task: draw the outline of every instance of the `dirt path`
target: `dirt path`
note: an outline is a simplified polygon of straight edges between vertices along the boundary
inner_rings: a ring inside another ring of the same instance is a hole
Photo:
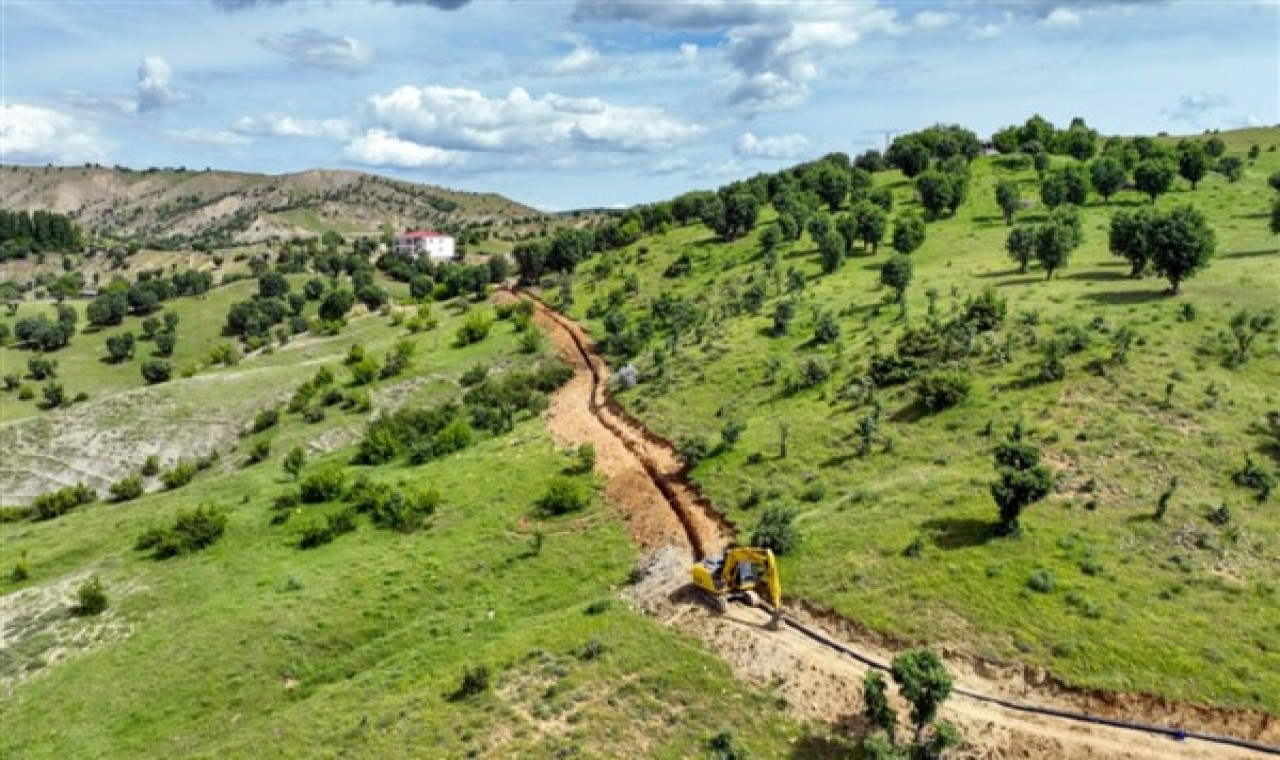
[[[535,317],[575,372],[572,380],[552,397],[547,421],[553,437],[564,446],[591,442],[597,450],[597,469],[608,478],[604,496],[626,516],[633,539],[646,551],[645,574],[626,594],[633,605],[670,626],[700,638],[744,680],[778,690],[796,715],[860,728],[860,682],[868,666],[814,641],[799,631],[767,632],[765,611],[735,606],[723,617],[704,608],[687,590],[687,572],[691,559],[722,549],[735,535],[734,527],[689,482],[674,448],[620,408],[608,395],[608,368],[581,327],[538,302]],[[965,757],[1160,760],[1166,758],[1224,759],[1267,757],[1264,753],[1192,740],[1176,741],[1168,737],[1016,711],[976,699],[956,695],[943,712],[966,738]],[[1170,725],[1280,746],[1280,719],[1259,712],[1223,710],[1173,703],[1144,695],[1112,694],[1071,689],[1034,668],[986,662],[963,653],[943,650],[950,668],[957,676],[957,686],[975,693],[1147,724]],[[893,655],[891,642],[833,614],[788,600],[789,614],[874,661],[887,662]]]

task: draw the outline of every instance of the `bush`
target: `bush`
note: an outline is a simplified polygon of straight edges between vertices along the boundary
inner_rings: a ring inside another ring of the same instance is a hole
[[[478,364],[464,372],[459,381],[463,387],[471,387],[482,382],[488,377],[489,369],[486,365]]]
[[[543,495],[536,503],[536,511],[543,516],[559,516],[583,510],[589,505],[590,495],[587,489],[581,482],[567,477],[557,476],[552,479]]]
[[[142,478],[138,475],[131,475],[113,484],[109,488],[109,492],[112,499],[117,502],[124,502],[139,498],[144,492],[144,488]]]
[[[53,519],[62,515],[79,506],[91,503],[97,500],[97,496],[94,490],[82,484],[78,484],[38,496],[33,502],[30,509],[31,517],[36,520],[44,520]]]
[[[188,484],[195,476],[199,469],[196,463],[185,460],[181,460],[171,469],[161,473],[160,478],[167,490],[174,490]]]
[[[252,444],[249,450],[246,464],[251,465],[264,461],[270,456],[270,440],[266,439],[260,439]]]
[[[1041,569],[1036,571],[1028,578],[1027,583],[1028,588],[1038,593],[1047,594],[1053,591],[1056,586],[1056,580],[1053,574],[1046,570]]]
[[[355,510],[368,515],[376,526],[405,533],[409,533],[426,527],[428,520],[439,508],[443,500],[436,490],[410,487],[394,488],[386,484],[366,484],[351,496]]]
[[[150,551],[153,559],[164,559],[200,551],[217,542],[225,533],[226,515],[212,506],[205,505],[189,511],[179,511],[173,525],[168,528],[150,528],[139,537],[134,548],[139,551]]]
[[[156,359],[144,362],[140,367],[141,375],[148,384],[157,384],[167,382],[172,376],[172,365],[167,361]]]
[[[82,583],[77,589],[76,594],[77,603],[74,609],[74,614],[78,616],[95,616],[102,613],[108,607],[109,601],[102,584],[99,579],[95,576]]]
[[[1274,475],[1255,462],[1247,453],[1243,467],[1231,476],[1234,484],[1257,492],[1257,500],[1261,502],[1266,501],[1277,483]]]
[[[791,551],[798,545],[800,536],[794,524],[795,514],[787,508],[775,505],[766,508],[751,535],[751,542],[753,546],[770,549],[777,555],[782,555]]]
[[[279,411],[273,408],[259,411],[255,416],[251,430],[252,433],[259,433],[268,429],[276,425],[279,420]]]
[[[481,312],[475,311],[470,314],[458,330],[455,337],[455,346],[462,347],[476,343],[485,339],[489,332],[491,325],[490,321]]]
[[[707,458],[710,451],[710,447],[706,439],[699,436],[686,436],[681,438],[677,444],[677,450],[687,469],[691,470],[697,467],[700,462]]]
[[[379,372],[379,366],[376,360],[372,357],[365,357],[355,364],[351,365],[350,369],[352,376],[352,384],[357,386],[369,384],[378,378]]]
[[[353,532],[356,528],[356,512],[350,506],[328,516],[323,523],[314,523],[305,527],[302,532],[299,539],[299,548],[304,550],[314,548],[328,543],[344,533]]]
[[[18,396],[19,400],[26,401],[32,400],[35,396],[35,392],[33,387],[29,385],[22,385],[18,391]]]
[[[456,700],[469,698],[483,693],[488,690],[490,682],[490,671],[487,665],[482,664],[474,666],[469,666],[465,669],[461,683],[452,698]]]
[[[956,406],[968,396],[971,386],[971,381],[969,377],[958,372],[941,371],[928,374],[920,379],[917,388],[918,401],[928,412],[935,413]]]
[[[156,476],[160,470],[159,462],[157,456],[151,455],[146,458],[140,470],[141,475],[148,478]]]
[[[576,453],[577,463],[576,468],[579,473],[591,473],[594,469],[597,459],[597,454],[594,445],[590,443],[584,443],[579,446]]]
[[[300,485],[300,496],[303,503],[322,503],[336,499],[341,495],[346,482],[346,474],[340,469],[332,468],[315,471],[303,479]]]

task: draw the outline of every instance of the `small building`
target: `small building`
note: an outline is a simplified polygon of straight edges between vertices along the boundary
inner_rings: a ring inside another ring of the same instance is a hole
[[[412,230],[396,235],[394,249],[396,253],[406,253],[416,255],[426,254],[430,259],[437,261],[452,260],[455,255],[455,241],[453,237],[440,232],[425,230]]]

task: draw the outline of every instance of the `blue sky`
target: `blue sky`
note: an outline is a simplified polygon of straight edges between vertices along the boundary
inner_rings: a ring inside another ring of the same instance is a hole
[[[474,191],[493,190],[547,209],[628,204],[662,198],[838,150],[853,154],[883,144],[885,131],[912,130],[936,122],[961,123],[984,135],[1037,112],[1061,124],[1079,115],[1106,134],[1188,132],[1280,122],[1280,1],[1057,0],[865,0],[815,3],[655,0],[331,0],[99,0],[92,2],[1,0],[4,66],[0,138],[6,163],[97,163],[286,172],[318,167],[358,169]]]

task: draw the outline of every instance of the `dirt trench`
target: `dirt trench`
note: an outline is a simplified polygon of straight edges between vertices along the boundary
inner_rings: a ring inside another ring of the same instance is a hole
[[[633,606],[674,628],[700,638],[745,681],[777,690],[797,717],[827,721],[856,730],[862,727],[860,684],[869,666],[820,644],[796,630],[767,631],[768,613],[736,605],[724,616],[707,609],[687,588],[688,566],[693,559],[722,550],[735,537],[737,528],[717,511],[689,479],[675,449],[616,404],[608,393],[608,368],[582,327],[535,299],[535,322],[543,328],[575,375],[551,398],[547,421],[552,437],[562,445],[593,444],[597,452],[596,469],[606,477],[605,498],[625,516],[631,537],[645,551],[642,578],[624,594]],[[1270,756],[1246,749],[1025,713],[957,694],[942,712],[965,736],[964,758],[1034,758],[1154,760],[1183,758],[1235,760]],[[1174,702],[1146,695],[1099,692],[1070,688],[1035,667],[991,662],[945,647],[942,652],[960,687],[971,692],[1128,721],[1171,726],[1280,746],[1280,721],[1274,716],[1249,710],[1225,710]],[[788,598],[788,613],[877,663],[891,661],[897,643],[820,607]],[[498,297],[510,301],[517,296],[504,290]]]

